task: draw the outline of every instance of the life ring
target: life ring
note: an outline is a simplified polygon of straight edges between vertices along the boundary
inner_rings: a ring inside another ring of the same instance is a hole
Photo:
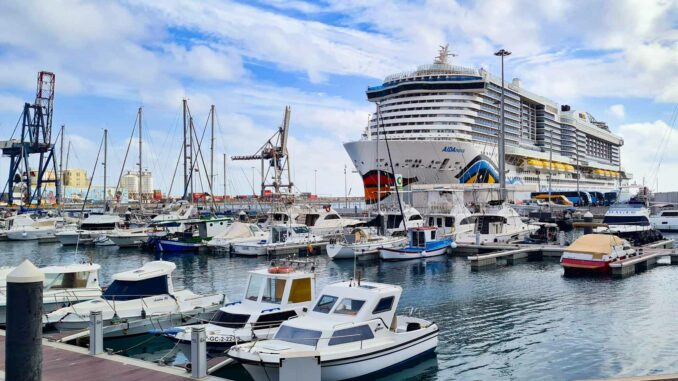
[[[308,245],[307,243],[307,250],[308,254],[313,254],[314,250],[314,249],[313,245],[309,243]]]
[[[286,274],[291,273],[295,271],[293,267],[287,266],[275,266],[270,268],[269,268],[268,272],[274,274]]]
[[[324,208],[325,211],[329,213],[331,210],[331,205],[325,205]]]

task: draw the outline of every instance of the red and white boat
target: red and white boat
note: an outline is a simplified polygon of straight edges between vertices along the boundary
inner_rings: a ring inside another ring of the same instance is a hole
[[[605,274],[610,272],[609,264],[635,255],[635,251],[631,246],[629,242],[614,235],[604,234],[588,234],[579,238],[569,246],[564,251],[560,261],[565,271],[565,275],[574,274],[579,274],[596,273]]]

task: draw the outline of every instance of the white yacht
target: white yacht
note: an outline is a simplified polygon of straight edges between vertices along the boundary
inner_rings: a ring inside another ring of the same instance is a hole
[[[386,232],[391,235],[397,232],[404,232],[406,228],[419,227],[423,227],[425,222],[422,216],[417,209],[409,205],[403,205],[402,214],[398,206],[393,206],[382,209],[381,213],[385,221],[386,228]]]
[[[619,203],[611,205],[605,214],[602,223],[606,225],[595,229],[595,233],[609,234],[613,234],[629,241],[638,246],[657,241],[663,238],[661,233],[655,228],[651,222],[650,212],[645,202],[631,201],[627,203]]]
[[[289,206],[274,206],[268,214],[266,225],[269,226],[291,222],[294,223],[306,225],[312,233],[323,236],[341,234],[344,228],[354,225],[360,224],[362,221],[354,219],[343,218],[338,213],[331,205],[295,205]]]
[[[305,314],[304,309],[310,306],[315,294],[315,274],[311,271],[307,271],[295,264],[276,266],[250,271],[247,288],[241,300],[225,304],[210,320],[208,324],[204,324],[206,332],[207,350],[209,355],[223,355],[233,344],[247,342],[255,339],[270,339],[283,321]],[[190,358],[191,331],[195,324],[166,330],[160,330],[166,337],[178,343],[179,347],[186,356]]]
[[[663,231],[678,231],[678,210],[670,209],[659,211],[656,215],[650,216],[650,221],[653,227],[658,230]]]
[[[231,245],[232,251],[235,255],[258,256],[272,254],[272,255],[289,254],[308,247],[316,247],[324,242],[322,237],[312,233],[306,225],[298,224],[282,224],[271,226],[268,238],[264,240],[249,242],[235,243]]]
[[[473,214],[464,205],[456,204],[448,210],[438,210],[430,212],[427,216],[427,222],[428,226],[437,228],[439,236],[447,236],[455,238],[459,235],[463,235],[473,232],[475,228],[475,224],[472,219],[467,218]]]
[[[40,218],[30,214],[21,214],[12,218],[11,226],[7,233],[7,240],[37,240],[43,238],[53,238],[59,227],[63,226],[64,220],[59,217],[50,217]]]
[[[140,268],[119,273],[113,276],[113,281],[106,289],[101,297],[62,308],[45,315],[42,322],[52,325],[60,331],[77,330],[82,330],[88,327],[91,311],[102,311],[102,316],[105,326],[119,322],[126,322],[149,319],[152,323],[152,319],[163,315],[189,312],[199,308],[206,308],[223,304],[225,296],[221,294],[209,295],[198,295],[189,290],[174,290],[171,275],[176,268],[175,263],[164,261],[152,261],[145,264]],[[123,333],[127,335],[141,334],[148,331],[148,326],[137,325],[137,330],[131,329]]]
[[[457,235],[456,243],[475,244],[479,238],[479,244],[495,243],[499,242],[503,243],[521,240],[539,229],[539,225],[533,225],[523,222],[521,216],[510,206],[505,203],[490,202],[488,205],[482,207],[482,211],[473,214],[460,222],[464,224],[469,223],[474,224],[474,230]]]
[[[65,230],[60,231],[55,234],[62,245],[78,245],[93,244],[98,237],[105,236],[115,230],[122,221],[118,215],[93,213],[82,220],[77,229]]]
[[[44,313],[48,313],[68,305],[100,297],[102,292],[99,282],[98,272],[101,267],[97,264],[71,264],[69,265],[50,266],[38,268],[45,276],[43,288],[43,309]],[[0,324],[6,324],[6,278],[9,273],[14,270],[14,267],[4,267],[0,269]]]
[[[407,242],[407,237],[403,235],[399,236],[384,236],[378,235],[374,229],[360,227],[352,230],[350,234],[346,234],[339,238],[335,238],[331,239],[326,247],[327,255],[332,259],[347,259],[362,258],[377,255],[380,248],[396,248],[404,246]]]
[[[228,356],[242,364],[255,381],[278,381],[280,369],[284,364],[284,359],[302,356],[317,356],[321,366],[321,379],[325,381],[343,380],[361,377],[371,378],[397,365],[401,365],[434,353],[438,342],[438,327],[435,323],[415,317],[394,315],[403,289],[399,286],[367,282],[351,281],[328,285],[322,291],[307,315],[286,321],[279,327],[273,339],[235,345],[228,352]]]
[[[206,245],[214,252],[231,253],[231,245],[235,244],[251,242],[257,242],[265,240],[269,237],[269,234],[263,230],[257,225],[252,223],[239,222],[235,221],[229,226],[227,230],[213,237]]]

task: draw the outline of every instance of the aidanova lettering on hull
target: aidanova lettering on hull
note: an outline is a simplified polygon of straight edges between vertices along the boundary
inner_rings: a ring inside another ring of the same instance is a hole
[[[487,71],[453,65],[448,62],[448,47],[443,45],[433,64],[420,66],[415,70],[387,76],[382,85],[367,88],[367,100],[375,103],[376,108],[361,139],[343,144],[354,165],[363,178],[367,203],[376,202],[378,194],[383,199],[391,194],[395,179],[393,173],[402,174],[404,184],[460,184],[468,186],[499,183],[497,144],[500,126],[500,104],[501,80],[490,75]],[[505,85],[506,183],[530,191],[548,190],[548,173],[552,174],[552,190],[615,191],[632,177],[620,165],[620,149],[624,140],[611,132],[607,124],[597,120],[587,112],[575,110],[523,89],[518,79],[514,79]]]

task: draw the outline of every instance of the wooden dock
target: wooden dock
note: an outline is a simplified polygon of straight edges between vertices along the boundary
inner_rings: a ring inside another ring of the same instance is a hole
[[[473,271],[496,267],[498,259],[504,259],[508,265],[513,265],[521,261],[532,259],[537,260],[546,257],[555,257],[559,259],[566,247],[557,245],[511,244],[493,244],[489,245],[460,245],[459,250],[466,253],[473,252],[477,254],[467,256]],[[624,278],[654,267],[658,264],[658,259],[662,257],[670,257],[670,264],[678,264],[678,250],[673,248],[673,239],[660,241],[640,247],[634,248],[639,255],[609,264],[614,278]]]
[[[88,354],[88,349],[61,343],[53,342],[43,339],[43,358],[42,381],[62,381],[66,380],[77,381],[83,380],[110,381],[180,381],[193,380],[188,372],[180,367],[162,366],[145,361],[117,355],[102,354],[94,356]],[[0,380],[4,380],[6,366],[5,361],[5,331],[0,329]],[[223,381],[223,378],[209,376],[199,379],[205,381]]]

